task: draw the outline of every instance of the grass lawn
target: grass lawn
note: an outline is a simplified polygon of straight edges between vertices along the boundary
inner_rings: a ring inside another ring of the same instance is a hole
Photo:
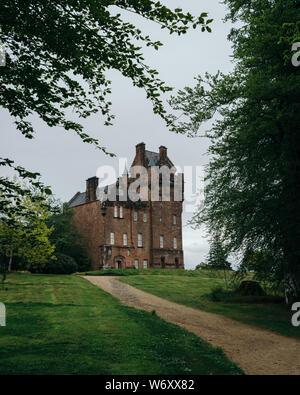
[[[119,301],[78,276],[54,275],[10,274],[7,283],[8,291],[0,291],[0,301],[5,303],[7,311],[7,327],[0,327],[0,374],[179,374],[242,374],[241,370],[226,358],[221,350],[215,349],[194,335],[151,314],[122,305]]]
[[[225,286],[224,280],[213,273],[197,271],[194,275],[187,271],[185,276],[183,272],[180,276],[174,270],[174,275],[169,274],[154,273],[157,275],[146,275],[142,273],[135,276],[129,275],[125,277],[120,277],[120,280],[145,291],[181,304],[210,312],[220,314],[241,322],[252,325],[271,330],[290,337],[300,338],[300,327],[293,327],[291,323],[291,313],[284,303],[277,304],[273,303],[244,303],[216,302],[212,301],[209,295],[212,289],[217,286]]]

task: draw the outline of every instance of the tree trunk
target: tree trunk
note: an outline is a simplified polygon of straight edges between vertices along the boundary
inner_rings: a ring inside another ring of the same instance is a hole
[[[13,251],[13,247],[11,247],[9,261],[8,268],[8,272],[11,272],[12,267]]]
[[[285,299],[287,304],[290,305],[294,303],[295,302],[300,302],[300,274],[294,273],[290,273],[285,276],[285,282],[284,280],[285,286]]]

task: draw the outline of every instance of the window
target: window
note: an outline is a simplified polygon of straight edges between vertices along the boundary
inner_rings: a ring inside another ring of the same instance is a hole
[[[143,215],[143,222],[147,222],[147,215],[145,212]]]
[[[118,216],[118,207],[116,206],[114,206],[114,217],[117,218]]]
[[[123,208],[124,207],[120,206],[120,218],[123,218]]]
[[[134,264],[135,264],[135,268],[138,269],[139,267],[139,263],[138,259],[135,259]]]
[[[147,269],[148,264],[147,266],[147,260],[144,260],[143,263],[143,268],[146,269]]]
[[[115,242],[115,235],[112,231],[110,234],[110,244],[114,244]]]
[[[124,233],[123,236],[123,245],[126,246],[127,244],[127,233]]]
[[[134,212],[134,221],[137,221],[138,217],[138,213],[135,211]]]
[[[138,247],[142,247],[142,234],[138,234]]]
[[[176,225],[177,221],[177,216],[175,215],[173,215],[173,224]]]
[[[177,249],[177,239],[178,238],[174,237],[173,242],[173,248],[176,249]]]
[[[160,248],[163,248],[164,246],[164,239],[162,235],[160,237]]]

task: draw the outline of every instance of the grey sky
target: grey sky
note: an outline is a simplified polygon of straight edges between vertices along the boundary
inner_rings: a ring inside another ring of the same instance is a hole
[[[27,140],[17,132],[7,111],[0,109],[1,123],[1,156],[11,158],[26,169],[40,172],[45,183],[50,186],[57,197],[66,202],[78,191],[84,191],[86,178],[95,175],[98,166],[109,165],[117,166],[118,160],[109,158],[89,145],[83,144],[78,137],[59,128],[48,128],[39,118],[34,118],[34,125],[37,132],[35,140]],[[230,58],[232,51],[227,38],[231,26],[228,22],[224,24],[222,20],[226,12],[224,5],[216,0],[184,0],[184,7],[179,0],[165,0],[161,2],[172,8],[180,7],[196,16],[205,10],[214,21],[211,26],[213,33],[202,33],[200,29],[190,31],[187,35],[180,37],[169,34],[154,24],[132,14],[126,14],[126,18],[137,25],[154,39],[162,41],[164,45],[158,52],[148,48],[145,49],[145,61],[159,71],[161,79],[176,90],[194,84],[193,77],[206,72],[214,73],[220,70],[228,73],[233,67]],[[207,164],[208,158],[205,154],[208,142],[202,139],[192,139],[169,132],[160,118],[153,114],[151,103],[146,99],[144,90],[132,87],[131,82],[115,72],[110,72],[109,75],[113,82],[112,89],[113,114],[117,115],[113,126],[108,128],[103,126],[103,121],[100,115],[92,117],[84,122],[88,133],[100,139],[102,144],[119,157],[127,157],[130,165],[135,153],[135,145],[143,141],[146,145],[146,149],[157,151],[160,145],[168,146],[168,155],[174,163],[183,167],[189,165],[195,166]],[[203,231],[195,231],[185,226],[184,233],[185,267],[190,269],[204,259],[208,249],[208,244],[203,235]],[[0,172],[6,176],[10,172],[2,168]],[[190,216],[184,215],[185,222]]]

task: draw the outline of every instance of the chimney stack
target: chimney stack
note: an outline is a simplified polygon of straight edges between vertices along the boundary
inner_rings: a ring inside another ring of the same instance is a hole
[[[159,159],[162,160],[166,160],[167,158],[167,148],[164,146],[160,146],[159,149]]]
[[[94,201],[97,199],[96,193],[98,185],[99,180],[97,177],[93,177],[86,180],[86,203]]]
[[[137,163],[141,165],[144,165],[145,161],[146,154],[145,153],[145,142],[144,144],[143,142],[137,145],[136,146],[136,155]]]
[[[136,145],[136,153],[137,155],[140,154],[144,155],[145,153],[145,143],[141,142],[143,143],[138,143],[140,144]]]

